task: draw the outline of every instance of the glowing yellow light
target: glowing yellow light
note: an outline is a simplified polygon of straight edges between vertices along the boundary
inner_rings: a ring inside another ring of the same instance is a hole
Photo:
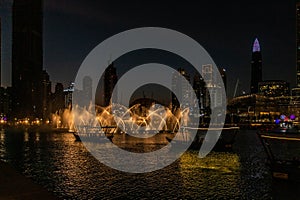
[[[296,141],[300,141],[300,138],[295,138],[289,137],[291,138],[287,137],[277,136],[279,137],[275,136],[273,136],[261,135],[262,138],[276,139],[281,140],[287,140]]]

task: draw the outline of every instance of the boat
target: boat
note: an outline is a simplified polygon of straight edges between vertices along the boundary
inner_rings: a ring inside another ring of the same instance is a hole
[[[81,141],[81,139],[79,135],[75,130],[73,133],[73,134],[75,138],[75,141]]]
[[[116,127],[99,127],[85,126],[81,126],[74,130],[69,130],[69,132],[72,132],[75,138],[75,141],[95,142],[100,142],[104,141],[104,138],[108,138],[111,142],[114,135],[110,132],[104,132],[110,129],[116,129]]]
[[[300,133],[298,128],[288,123],[288,126],[284,126],[280,125],[272,130],[265,131],[260,129],[257,134],[263,146],[268,158],[267,164],[269,165],[273,178],[278,179],[292,180],[296,181],[300,181]]]

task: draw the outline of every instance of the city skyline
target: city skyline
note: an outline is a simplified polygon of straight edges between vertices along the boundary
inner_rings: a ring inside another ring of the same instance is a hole
[[[77,199],[268,199],[299,198],[300,177],[300,0],[267,3],[259,0],[245,1],[166,2],[126,1],[113,2],[73,0],[0,0],[0,103],[0,199]]]
[[[226,68],[228,75],[228,96],[232,96],[233,91],[237,78],[240,78],[239,94],[244,90],[249,92],[251,63],[251,51],[253,39],[257,36],[260,40],[263,51],[264,64],[263,75],[264,80],[281,79],[291,82],[291,87],[295,86],[296,78],[295,27],[295,14],[296,4],[292,2],[286,3],[275,2],[270,6],[264,2],[253,1],[247,9],[237,2],[229,2],[225,5],[210,3],[191,5],[171,5],[167,3],[148,5],[144,7],[136,3],[124,5],[128,12],[137,11],[135,13],[129,14],[111,4],[87,3],[80,1],[73,1],[72,5],[65,1],[61,3],[45,1],[44,27],[45,39],[44,67],[50,75],[52,83],[61,82],[66,86],[73,80],[77,70],[84,58],[93,47],[106,38],[118,32],[131,28],[143,26],[160,26],[177,30],[182,32],[197,40],[211,54],[218,67]],[[4,62],[5,69],[9,65],[7,51],[9,42],[5,39],[4,56]],[[96,8],[105,8],[110,7],[116,9],[110,13],[106,10],[97,15]],[[9,18],[5,17],[3,29],[8,29]],[[145,15],[138,20],[132,18],[134,14],[141,16],[144,11]],[[9,10],[9,1],[3,1],[2,5]],[[152,8],[158,11],[155,16],[149,14]],[[176,14],[180,6],[184,10],[181,15]],[[7,84],[9,77],[3,77],[3,85]],[[5,14],[3,6],[0,12],[2,19]],[[288,70],[284,70],[280,73],[275,73],[283,68]],[[3,37],[7,39],[8,34],[4,33]],[[121,68],[128,63],[121,63]],[[224,27],[224,21],[229,22]],[[126,14],[127,18],[121,18]],[[181,23],[175,23],[176,19]],[[185,66],[173,66],[177,68]],[[224,5],[224,10],[220,8]],[[192,18],[197,19],[193,22]],[[242,8],[245,13],[241,12]]]

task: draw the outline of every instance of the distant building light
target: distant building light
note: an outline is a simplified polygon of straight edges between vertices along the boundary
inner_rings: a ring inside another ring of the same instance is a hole
[[[63,90],[65,91],[63,92],[74,92],[75,91],[74,88],[68,88]]]

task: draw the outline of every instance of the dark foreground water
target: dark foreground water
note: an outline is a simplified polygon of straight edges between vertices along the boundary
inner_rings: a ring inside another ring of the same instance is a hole
[[[64,199],[111,199],[115,198],[138,199],[300,199],[300,183],[273,180],[266,164],[266,156],[260,143],[254,131],[241,131],[237,136],[237,140],[234,146],[233,152],[213,152],[204,159],[199,159],[196,152],[191,151],[187,152],[179,159],[171,165],[161,170],[143,174],[131,174],[117,171],[105,166],[95,159],[91,155],[80,142],[75,142],[74,136],[69,133],[8,133],[1,131],[0,136],[0,159],[9,163],[26,176],[31,178],[37,183],[45,187],[55,195]]]

